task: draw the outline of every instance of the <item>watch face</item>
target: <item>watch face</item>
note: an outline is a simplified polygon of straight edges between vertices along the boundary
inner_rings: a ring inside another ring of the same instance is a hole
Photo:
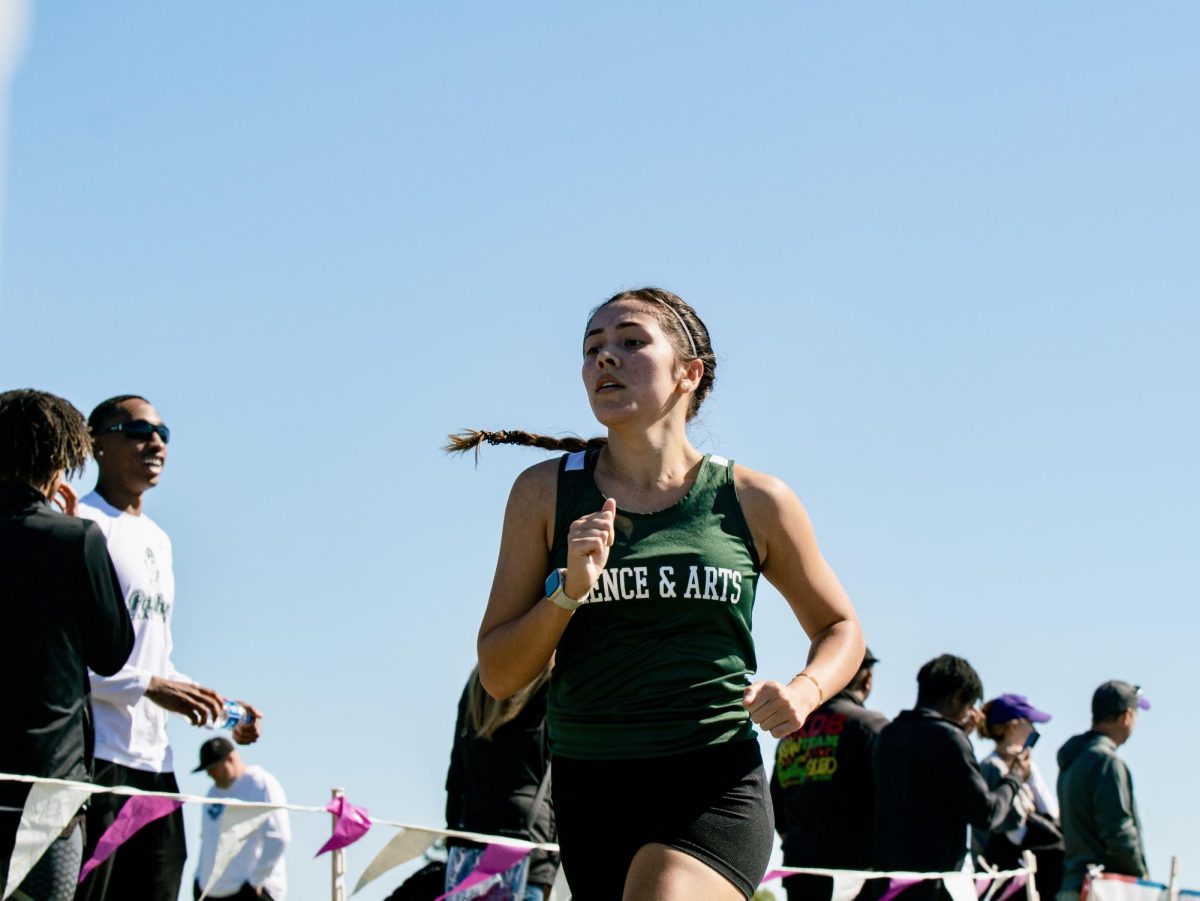
[[[560,570],[554,568],[545,581],[545,596],[550,597],[560,588],[561,578]]]

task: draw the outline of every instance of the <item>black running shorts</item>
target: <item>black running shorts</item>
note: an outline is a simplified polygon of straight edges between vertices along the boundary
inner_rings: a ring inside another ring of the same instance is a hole
[[[575,901],[620,901],[627,872],[639,848],[657,842],[697,858],[732,882],[749,899],[766,872],[773,843],[773,815],[757,740],[732,742],[672,756],[619,760],[554,759],[552,787],[563,868]]]

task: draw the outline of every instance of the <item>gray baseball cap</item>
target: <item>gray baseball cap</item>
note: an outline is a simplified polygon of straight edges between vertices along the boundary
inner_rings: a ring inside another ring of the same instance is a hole
[[[1092,699],[1092,711],[1093,719],[1099,721],[1118,716],[1127,710],[1137,708],[1149,711],[1151,706],[1150,701],[1143,696],[1141,687],[1119,680],[1111,680],[1097,687]]]

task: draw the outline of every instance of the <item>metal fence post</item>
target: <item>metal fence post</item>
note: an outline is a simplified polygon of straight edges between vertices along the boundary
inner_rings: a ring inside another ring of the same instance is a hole
[[[344,849],[340,848],[331,852],[332,888],[332,901],[345,901],[345,854]],[[344,789],[340,788],[331,789],[333,800],[344,796]],[[332,815],[333,823],[335,829],[337,824],[337,815]]]

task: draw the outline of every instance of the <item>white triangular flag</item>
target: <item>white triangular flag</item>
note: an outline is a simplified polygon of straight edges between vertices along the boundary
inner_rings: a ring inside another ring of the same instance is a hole
[[[363,873],[351,894],[355,894],[371,882],[388,871],[423,854],[437,837],[438,833],[417,829],[409,829],[401,828],[398,834],[390,840],[371,862]]]
[[[866,881],[867,876],[849,875],[839,875],[832,876],[833,884],[831,901],[853,901],[857,897]]]
[[[275,813],[275,809],[265,809],[257,807],[236,807],[226,806],[220,821],[216,852],[212,871],[201,895],[201,901],[205,898],[237,854],[259,826]]]
[[[944,886],[952,901],[978,901],[973,875],[964,872],[947,875],[943,878]]]
[[[3,897],[9,898],[76,814],[84,800],[93,792],[89,789],[36,783],[32,785],[24,807],[9,866],[7,883]]]

